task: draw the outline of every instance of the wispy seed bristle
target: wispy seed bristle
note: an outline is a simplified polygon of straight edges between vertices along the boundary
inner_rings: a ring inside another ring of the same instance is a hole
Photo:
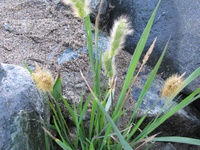
[[[183,83],[183,77],[185,73],[180,76],[176,74],[175,74],[171,76],[167,79],[166,80],[164,85],[162,89],[162,95],[160,96],[164,97],[168,97],[175,93],[176,91],[176,90],[180,89],[182,87]]]

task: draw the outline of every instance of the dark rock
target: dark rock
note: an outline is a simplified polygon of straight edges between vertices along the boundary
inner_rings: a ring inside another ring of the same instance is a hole
[[[100,13],[100,17],[99,24],[101,27],[101,28],[105,28],[107,25],[109,21],[110,16],[110,12],[113,8],[110,4],[110,0],[103,0],[103,5]],[[95,23],[96,17],[98,13],[101,1],[102,0],[90,0],[90,9],[91,11],[90,16],[92,23]],[[57,2],[53,2],[58,4],[59,3],[66,5],[65,2],[65,0],[55,0],[53,0]]]
[[[148,40],[145,49],[147,50],[156,36],[158,39],[152,55],[149,60],[148,65],[153,66],[158,59],[166,43],[171,35],[171,38],[169,46],[164,60],[160,70],[163,74],[163,77],[169,76],[172,73],[177,73],[181,74],[186,71],[186,77],[190,74],[197,68],[200,66],[200,58],[199,60],[200,52],[199,48],[200,46],[199,35],[200,28],[199,23],[200,25],[199,15],[200,17],[200,1],[196,0],[191,3],[190,1],[183,1],[179,0],[173,1],[169,1],[163,0],[159,8]],[[111,28],[113,21],[121,15],[126,15],[130,18],[133,27],[135,31],[133,35],[127,38],[126,47],[126,51],[133,53],[137,43],[156,5],[159,0],[147,0],[143,1],[137,0],[129,0],[125,1],[119,0],[112,0],[112,5],[116,6],[111,13],[110,26]],[[185,95],[190,93],[200,86],[200,76],[195,81],[188,86],[184,91]]]
[[[90,3],[90,8],[92,9],[92,13],[93,13],[97,14],[98,12],[101,1],[102,0],[91,0]],[[109,7],[109,4],[107,0],[103,0],[103,6],[100,14],[105,15],[106,15],[108,7]]]
[[[43,130],[41,128],[44,124],[49,122],[49,107],[47,103],[42,94],[35,87],[31,79],[30,74],[27,70],[19,66],[12,65],[8,64],[0,64],[0,108],[1,112],[0,117],[0,149],[7,150],[13,149],[14,150],[22,149],[37,150],[35,149],[41,150],[45,149],[44,136]]]
[[[109,21],[110,15],[110,11],[112,10],[112,6],[110,4],[110,0],[103,0],[103,5],[101,10],[99,23],[101,27],[104,27],[102,28],[106,27]],[[90,16],[93,23],[95,22],[96,17],[98,13],[101,0],[91,0],[90,3],[91,12]]]

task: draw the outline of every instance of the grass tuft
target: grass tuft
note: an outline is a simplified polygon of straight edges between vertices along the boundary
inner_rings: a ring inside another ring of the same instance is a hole
[[[179,92],[196,78],[200,75],[200,68],[198,68],[188,77],[184,81],[182,77],[184,74],[180,76],[174,76],[167,80],[163,90],[171,94],[162,94],[169,97],[158,115],[143,128],[141,126],[148,114],[149,110],[137,121],[137,114],[140,109],[140,106],[153,81],[156,76],[157,72],[166,52],[169,41],[169,39],[157,63],[151,72],[142,90],[132,113],[131,119],[124,128],[124,130],[118,129],[118,122],[125,112],[122,108],[130,93],[131,89],[138,77],[141,70],[148,60],[156,43],[156,38],[143,59],[142,64],[138,72],[135,71],[149,35],[155,16],[161,1],[159,0],[150,18],[138,43],[130,63],[122,89],[118,98],[117,99],[117,104],[114,106],[113,102],[115,97],[115,90],[117,75],[115,61],[115,57],[118,51],[122,49],[125,42],[126,36],[133,33],[129,21],[126,17],[122,16],[115,22],[111,34],[109,49],[102,54],[103,49],[98,49],[98,28],[100,13],[97,16],[95,24],[95,39],[96,61],[93,52],[93,43],[91,25],[87,0],[64,0],[67,4],[71,5],[72,9],[76,12],[76,16],[80,17],[84,22],[91,68],[92,68],[94,86],[90,87],[82,72],[80,71],[82,77],[90,91],[89,95],[85,100],[83,94],[80,98],[80,103],[77,105],[71,106],[68,102],[62,95],[62,81],[59,72],[56,79],[53,84],[50,72],[47,73],[48,77],[44,78],[45,74],[41,68],[36,65],[37,71],[33,72],[26,66],[29,71],[35,80],[38,76],[38,72],[43,74],[35,82],[37,87],[43,91],[49,91],[44,94],[49,96],[48,102],[53,114],[53,125],[46,127],[47,126],[42,127],[45,132],[46,149],[53,148],[52,139],[64,150],[75,150],[79,149],[84,150],[91,150],[95,149],[102,150],[119,150],[123,149],[127,150],[138,149],[142,146],[154,141],[180,142],[190,144],[199,145],[200,141],[198,139],[194,139],[183,137],[156,137],[160,134],[150,135],[153,131],[170,117],[183,108],[199,98],[200,98],[200,88],[197,89],[175,106],[170,106],[171,109],[162,113]],[[61,108],[58,102],[60,99],[70,114],[70,118],[76,130],[72,132],[70,124],[65,119],[62,113]],[[106,92],[101,87],[102,83],[100,81],[102,67],[102,63],[109,81],[106,87]],[[38,86],[48,79],[47,78],[51,80],[50,89],[43,89]],[[89,126],[85,126],[85,117],[91,105],[89,122]],[[100,4],[100,12],[104,1],[102,0]],[[56,131],[57,134],[53,135],[51,130]],[[101,57],[97,57],[99,53]]]

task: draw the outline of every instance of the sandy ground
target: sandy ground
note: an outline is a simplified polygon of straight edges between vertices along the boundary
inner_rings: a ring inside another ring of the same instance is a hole
[[[34,61],[42,64],[43,65],[47,65],[56,60],[58,55],[67,47],[75,48],[85,46],[85,41],[84,28],[80,19],[74,18],[69,7],[66,7],[49,2],[41,1],[15,0],[4,0],[0,2],[0,55],[0,62],[14,64],[19,65],[23,65],[23,63],[27,63],[28,65],[32,65]]]

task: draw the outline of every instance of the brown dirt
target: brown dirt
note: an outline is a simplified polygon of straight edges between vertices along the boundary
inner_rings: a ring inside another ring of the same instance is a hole
[[[70,7],[65,7],[59,4],[57,5],[51,2],[41,1],[15,0],[7,0],[0,3],[0,43],[0,62],[6,63],[10,63],[19,65],[23,65],[23,63],[27,63],[28,65],[32,65],[34,61],[41,63],[43,65],[51,64],[51,62],[56,61],[58,56],[66,47],[70,47],[74,49],[78,47],[82,47],[85,43],[84,27],[82,23],[79,19],[73,17]]]

